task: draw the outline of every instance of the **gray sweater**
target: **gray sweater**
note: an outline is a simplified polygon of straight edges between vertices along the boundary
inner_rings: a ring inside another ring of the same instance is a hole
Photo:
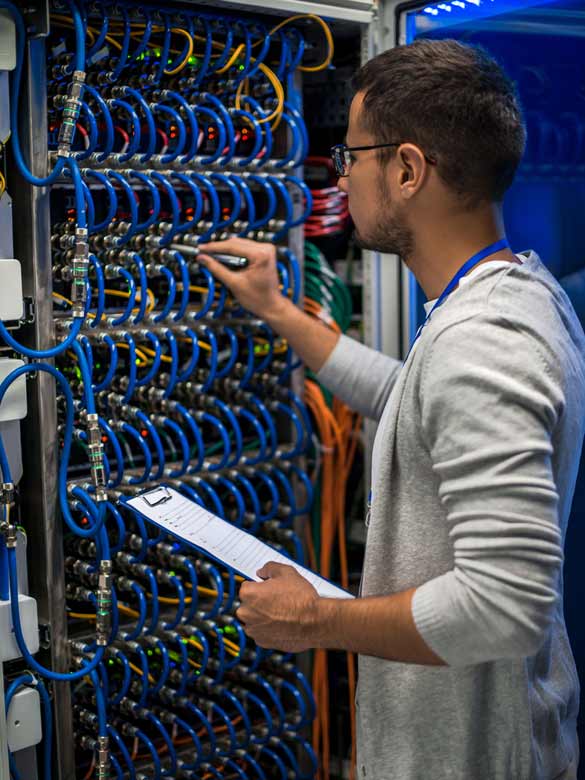
[[[578,754],[576,731],[579,685],[564,621],[562,599],[562,549],[575,483],[584,429],[585,393],[585,335],[565,294],[534,253],[526,253],[524,264],[484,269],[459,287],[433,315],[404,365],[343,336],[319,374],[319,380],[351,406],[379,422],[373,454],[372,502],[362,582],[362,596],[390,594],[417,586],[413,604],[414,621],[425,642],[449,665],[427,668],[360,655],[358,695],[358,777],[375,780],[552,780],[562,776]]]

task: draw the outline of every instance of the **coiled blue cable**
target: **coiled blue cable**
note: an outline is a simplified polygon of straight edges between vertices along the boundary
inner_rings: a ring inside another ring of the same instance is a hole
[[[125,163],[135,155],[139,148],[141,140],[141,128],[140,119],[134,107],[126,101],[115,97],[107,102],[108,107],[113,108],[120,109],[128,115],[129,119],[131,132],[128,134],[130,139],[126,151],[118,153],[118,163]]]
[[[145,232],[157,222],[161,208],[161,204],[160,195],[158,189],[151,179],[143,173],[133,170],[127,172],[128,179],[136,179],[144,184],[150,195],[152,201],[151,206],[150,213],[146,220],[136,225],[136,232],[141,233]]]

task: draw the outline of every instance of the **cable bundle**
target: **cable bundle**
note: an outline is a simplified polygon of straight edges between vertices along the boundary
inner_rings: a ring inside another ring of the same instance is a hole
[[[333,565],[338,565],[342,587],[349,589],[348,566],[346,540],[346,500],[349,479],[356,454],[362,423],[361,417],[338,399],[333,397],[312,378],[307,378],[305,385],[306,402],[314,421],[315,431],[313,452],[315,493],[317,497],[312,507],[313,527],[308,537],[311,565],[327,578],[331,578]],[[331,269],[322,253],[311,242],[306,242],[304,274],[305,286],[305,311],[339,333],[346,332],[351,319],[351,299],[347,288]],[[313,747],[319,758],[318,780],[328,780],[330,773],[330,731],[329,720],[330,706],[327,650],[317,650],[315,656],[313,675],[313,684],[317,705],[317,717],[313,724]],[[350,774],[355,777],[355,694],[356,678],[353,654],[347,653],[350,722],[352,743]],[[335,556],[336,543],[338,550]]]
[[[337,187],[335,174],[332,161],[324,157],[308,157],[305,162],[307,178],[326,182],[327,186],[311,187],[312,209],[305,225],[305,234],[307,238],[317,238],[343,234],[349,228],[350,218],[347,194]]]
[[[326,68],[332,57],[332,34],[318,16],[294,17],[269,30],[257,21],[125,4],[67,2],[54,8],[48,58],[50,176],[40,180],[27,169],[18,141],[18,109],[26,31],[18,10],[7,0],[0,1],[17,22],[18,61],[12,84],[12,148],[20,173],[30,186],[51,186],[51,232],[56,346],[44,351],[25,348],[0,322],[0,333],[7,345],[31,361],[0,383],[0,401],[19,376],[48,372],[56,382],[60,445],[59,502],[65,525],[65,574],[72,671],[60,674],[44,667],[28,652],[20,624],[13,488],[7,456],[0,441],[5,532],[0,538],[0,581],[3,598],[10,596],[16,637],[31,674],[21,676],[8,691],[45,680],[71,683],[78,778],[284,778],[308,779],[316,773],[315,753],[302,735],[316,715],[311,688],[290,657],[254,646],[234,617],[239,579],[154,530],[117,505],[116,498],[165,482],[234,525],[249,530],[300,562],[304,548],[294,529],[295,519],[311,510],[313,484],[296,460],[309,449],[313,430],[305,405],[287,385],[294,363],[289,346],[241,308],[197,261],[197,243],[234,234],[283,243],[289,230],[301,224],[311,211],[311,192],[294,173],[309,147],[302,115],[286,98],[282,84],[293,71]],[[282,245],[278,265],[282,293],[298,303],[301,288],[298,260]],[[323,30],[326,54],[318,64],[301,22],[305,18]],[[50,707],[46,709],[45,780],[50,777]],[[295,190],[306,203],[302,214],[293,209]]]

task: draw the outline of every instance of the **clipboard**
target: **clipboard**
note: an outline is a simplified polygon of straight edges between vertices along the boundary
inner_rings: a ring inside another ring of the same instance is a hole
[[[242,529],[236,527],[215,515],[171,487],[161,484],[155,488],[133,496],[122,496],[117,502],[151,524],[246,578],[258,582],[263,581],[255,572],[265,564],[273,561],[291,566],[314,586],[320,596],[328,598],[350,599],[354,596]]]

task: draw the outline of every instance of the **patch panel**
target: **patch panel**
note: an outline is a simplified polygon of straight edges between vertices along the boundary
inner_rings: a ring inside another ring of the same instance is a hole
[[[51,32],[46,44],[49,174],[32,172],[20,139],[20,107],[27,41],[26,20],[9,0],[0,2],[16,27],[16,66],[10,92],[11,152],[19,178],[30,188],[50,187],[50,239],[54,338],[47,349],[25,342],[19,332],[0,322],[1,340],[24,361],[0,382],[0,404],[16,382],[50,376],[57,408],[58,500],[64,527],[63,557],[69,662],[57,671],[41,661],[27,644],[27,623],[21,610],[17,527],[35,523],[19,511],[17,478],[10,471],[10,443],[1,443],[3,533],[0,537],[0,598],[8,605],[24,667],[9,675],[5,706],[23,689],[36,688],[43,704],[43,778],[54,777],[53,720],[50,698],[69,685],[77,778],[300,778],[314,777],[317,761],[305,734],[316,713],[311,688],[292,657],[255,647],[234,616],[239,578],[148,527],[117,504],[117,498],[165,482],[238,527],[247,528],[300,562],[305,555],[295,522],[311,508],[312,486],[301,461],[313,435],[308,412],[290,384],[296,364],[288,345],[240,307],[197,260],[199,242],[236,235],[278,243],[281,292],[299,303],[302,290],[299,261],[288,245],[288,235],[310,215],[313,197],[298,172],[308,152],[308,137],[300,108],[286,90],[296,72],[326,69],[332,57],[332,36],[326,24],[314,15],[291,17],[271,27],[266,20],[142,4],[65,1],[51,6]],[[10,756],[12,778],[24,777],[20,752]],[[58,742],[59,755],[71,748]]]

